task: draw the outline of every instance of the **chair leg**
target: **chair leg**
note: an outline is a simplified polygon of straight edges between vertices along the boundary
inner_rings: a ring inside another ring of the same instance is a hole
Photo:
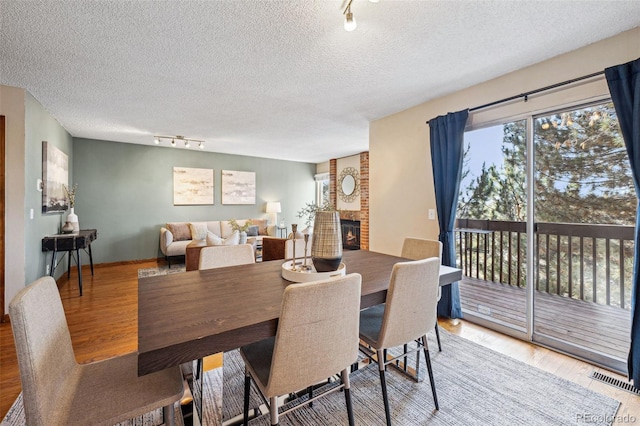
[[[244,398],[243,421],[243,425],[246,426],[248,425],[249,406],[250,396],[251,379],[250,375],[246,374],[245,375]]]
[[[427,339],[426,335],[421,339],[423,339],[425,358],[428,373],[431,387],[435,405],[436,410],[439,410],[439,406],[438,402],[433,374],[432,367],[427,344]]]
[[[436,321],[435,328],[435,333],[436,335],[439,352],[443,351],[442,350],[441,346],[439,330],[438,324]]]
[[[164,406],[163,409],[163,417],[164,425],[167,426],[174,426],[175,424],[175,411],[174,404],[169,404],[171,405]]]
[[[354,418],[352,403],[350,393],[350,386],[349,373],[347,369],[343,369],[341,373],[341,378],[344,385],[345,400],[346,402],[348,418],[349,426],[354,426],[355,423]]]
[[[386,422],[387,426],[391,426],[391,420],[389,404],[387,390],[385,372],[385,367],[384,360],[386,357],[382,358],[382,352],[386,354],[386,350],[381,351],[377,351],[380,378],[384,404],[385,410]]]
[[[270,412],[271,424],[272,426],[277,425],[278,425],[279,421],[278,405],[277,401],[277,397],[271,397],[270,400],[270,408],[269,406]]]

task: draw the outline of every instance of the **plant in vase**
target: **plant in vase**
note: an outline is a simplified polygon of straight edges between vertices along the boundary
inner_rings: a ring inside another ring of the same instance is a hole
[[[233,231],[238,231],[239,233],[239,244],[246,244],[247,240],[247,234],[246,232],[251,225],[252,225],[251,220],[246,220],[244,224],[243,225],[239,225],[237,221],[233,218],[230,222],[230,225]]]
[[[75,204],[75,200],[77,189],[77,183],[70,188],[66,185],[63,184],[63,188],[65,192],[67,200],[69,201],[69,213],[67,217],[67,222],[70,223],[73,228],[73,232],[79,232],[79,224],[78,217],[75,213],[74,208]]]

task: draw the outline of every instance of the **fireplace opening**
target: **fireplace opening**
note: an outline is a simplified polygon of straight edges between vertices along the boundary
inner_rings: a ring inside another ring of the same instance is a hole
[[[347,220],[343,219],[341,221],[342,241],[344,250],[360,250],[360,221]]]

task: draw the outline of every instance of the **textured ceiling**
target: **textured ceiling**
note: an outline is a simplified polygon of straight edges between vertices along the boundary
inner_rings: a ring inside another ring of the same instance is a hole
[[[640,24],[640,1],[379,1],[354,0],[352,9],[359,28],[349,33],[343,30],[342,1],[320,0],[264,1],[45,1],[0,1],[0,84],[26,88],[75,137],[152,145],[154,134],[182,135],[207,141],[205,150],[210,151],[312,162],[319,162],[368,150],[368,129],[370,121],[620,33]]]

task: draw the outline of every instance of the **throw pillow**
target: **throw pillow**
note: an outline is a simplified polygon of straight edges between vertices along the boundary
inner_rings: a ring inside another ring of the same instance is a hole
[[[227,236],[224,243],[226,245],[235,245],[239,244],[240,237],[239,232],[240,231],[234,231],[231,235]]]
[[[223,245],[224,241],[224,239],[209,231],[208,233],[207,231],[207,238],[206,236],[207,245]]]
[[[239,232],[237,231],[234,232],[226,238],[222,238],[213,233],[209,231],[206,238],[207,244],[211,246],[228,245],[235,245],[239,244]]]
[[[258,235],[268,235],[267,230],[267,220],[265,219],[251,219],[252,225],[257,226],[258,228]]]
[[[254,225],[249,227],[246,232],[247,236],[258,236],[259,230],[259,226]]]
[[[191,240],[204,240],[207,236],[208,230],[206,222],[193,222],[189,224],[191,235]]]
[[[173,241],[185,241],[191,239],[191,231],[187,223],[167,223],[167,228],[173,235]]]

